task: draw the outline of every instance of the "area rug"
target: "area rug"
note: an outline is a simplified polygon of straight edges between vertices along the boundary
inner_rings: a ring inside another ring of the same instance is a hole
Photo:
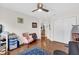
[[[50,53],[45,50],[41,48],[38,47],[32,48],[24,51],[18,54],[21,55],[50,55],[48,54]]]

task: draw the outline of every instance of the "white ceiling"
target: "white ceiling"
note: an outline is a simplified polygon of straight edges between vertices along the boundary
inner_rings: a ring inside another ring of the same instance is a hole
[[[45,11],[40,12],[36,11],[37,12],[33,12],[31,11],[37,8],[37,4],[35,3],[0,3],[0,6],[10,9],[16,11],[26,14],[39,18],[48,19],[46,18],[57,17],[55,18],[60,17],[62,17],[71,15],[72,16],[79,15],[79,4],[77,3],[44,3],[44,8],[48,9],[50,11],[48,12],[43,12]]]

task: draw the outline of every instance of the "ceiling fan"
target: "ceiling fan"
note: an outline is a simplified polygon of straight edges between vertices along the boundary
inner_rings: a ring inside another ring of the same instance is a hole
[[[42,3],[38,3],[37,5],[37,9],[36,9],[31,12],[34,12],[40,10],[47,12],[49,12],[49,10],[44,8],[43,9],[43,4]]]

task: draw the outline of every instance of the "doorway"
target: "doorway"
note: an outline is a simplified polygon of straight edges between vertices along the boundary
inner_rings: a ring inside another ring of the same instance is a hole
[[[42,25],[41,28],[41,39],[44,40],[45,40],[45,25]]]

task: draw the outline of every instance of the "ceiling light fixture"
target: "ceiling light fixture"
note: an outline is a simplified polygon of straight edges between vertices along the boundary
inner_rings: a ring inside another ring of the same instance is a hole
[[[38,9],[38,11],[43,11],[40,9]]]
[[[50,10],[43,8],[43,3],[37,3],[37,9],[35,9],[31,12],[40,11],[50,12],[48,11]]]

